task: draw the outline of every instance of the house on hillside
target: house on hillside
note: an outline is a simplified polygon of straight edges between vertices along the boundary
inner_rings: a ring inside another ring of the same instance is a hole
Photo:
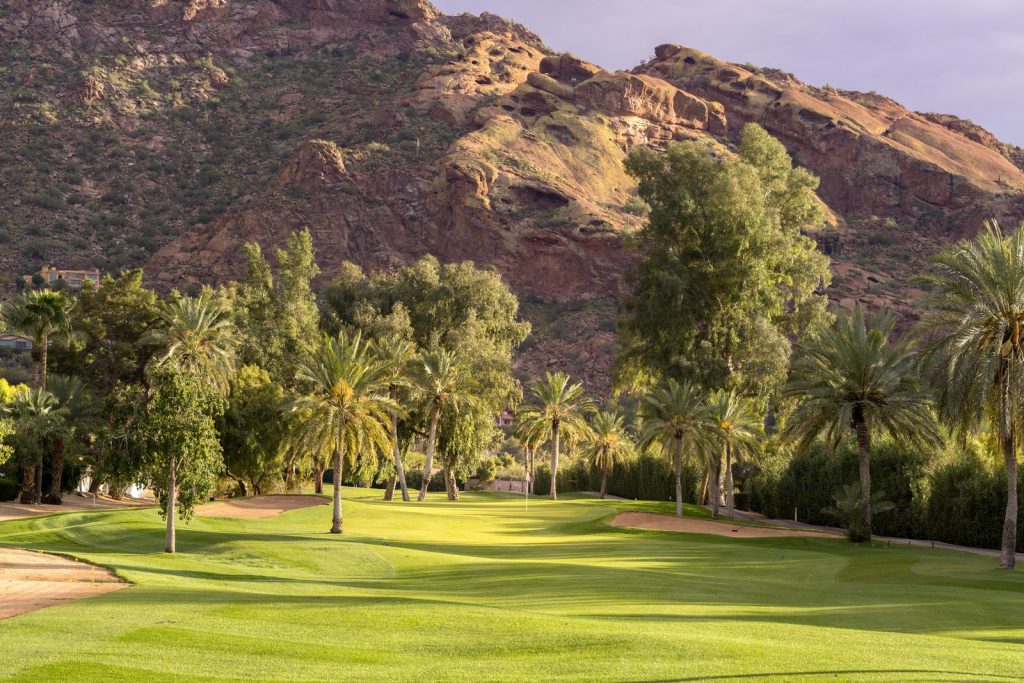
[[[501,427],[509,427],[513,425],[515,421],[515,414],[512,410],[505,408],[496,417],[496,426]]]
[[[0,335],[0,349],[9,350],[19,352],[31,351],[33,345],[31,339],[21,335],[10,333],[4,333]]]
[[[101,272],[97,269],[76,270],[72,269],[56,269],[51,266],[45,266],[37,274],[23,277],[26,284],[31,284],[37,275],[47,286],[52,287],[62,282],[67,286],[73,288],[81,288],[87,281],[98,286]]]

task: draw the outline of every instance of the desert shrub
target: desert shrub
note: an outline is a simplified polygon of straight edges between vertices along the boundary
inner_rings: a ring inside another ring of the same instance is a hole
[[[644,217],[650,213],[651,208],[648,203],[638,196],[632,196],[625,204],[623,208],[626,213],[636,216]]]

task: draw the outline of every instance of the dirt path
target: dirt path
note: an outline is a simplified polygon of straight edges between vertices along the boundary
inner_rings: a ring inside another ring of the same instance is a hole
[[[202,516],[241,519],[261,519],[275,516],[291,510],[330,504],[330,499],[321,496],[309,495],[274,495],[246,498],[232,499],[204,505],[196,509],[196,514]]]
[[[85,497],[73,493],[64,495],[64,503],[60,505],[41,504],[37,505],[23,504],[11,502],[0,503],[0,522],[59,512],[120,509],[152,506],[156,503],[151,499],[132,499],[116,500],[101,496],[94,501],[91,496]]]
[[[738,538],[775,538],[798,537],[835,538],[836,534],[815,530],[786,529],[740,525],[719,521],[715,521],[642,512],[621,512],[611,521],[612,525],[619,527],[704,534]]]
[[[75,600],[82,599],[126,588],[131,584],[122,581],[109,571],[92,565],[67,558],[43,553],[18,549],[0,548],[0,619]]]

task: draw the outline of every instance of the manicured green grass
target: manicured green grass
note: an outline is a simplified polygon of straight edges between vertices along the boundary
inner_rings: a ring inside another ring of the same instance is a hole
[[[650,504],[591,500],[531,501],[527,512],[520,497],[469,493],[463,502],[382,503],[378,491],[346,490],[346,536],[328,536],[330,507],[311,508],[256,522],[198,518],[180,532],[178,556],[163,555],[161,518],[152,510],[65,514],[0,524],[0,544],[69,553],[113,568],[137,586],[115,593],[0,621],[0,675],[18,681],[135,680],[569,680],[662,681],[685,680],[1019,680],[1024,673],[1024,576],[997,570],[994,559],[928,549],[856,547],[834,539],[748,540],[615,529],[606,524],[617,509],[650,509]]]

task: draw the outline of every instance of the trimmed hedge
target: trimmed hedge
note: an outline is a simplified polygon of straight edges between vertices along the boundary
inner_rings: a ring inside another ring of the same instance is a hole
[[[642,453],[638,458],[616,467],[609,477],[608,494],[627,499],[650,500],[675,500],[675,481],[671,466],[666,459]],[[602,473],[581,460],[559,468],[558,492],[599,491]],[[702,473],[692,463],[684,463],[682,474],[683,497],[685,502],[695,503],[697,489]],[[542,494],[550,490],[550,469],[546,463],[537,467],[534,488],[535,494]]]

